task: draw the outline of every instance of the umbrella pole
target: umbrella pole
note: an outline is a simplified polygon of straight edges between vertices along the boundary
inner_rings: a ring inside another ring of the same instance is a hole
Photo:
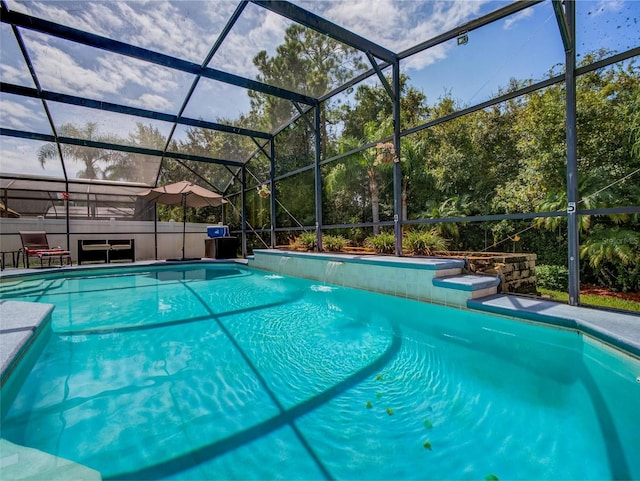
[[[155,259],[158,260],[158,241],[157,220],[157,203],[154,203],[154,212],[153,210],[154,218],[154,243],[155,255]]]
[[[182,260],[186,259],[185,258],[185,251],[186,229],[186,194],[183,194],[183,237],[182,256]]]

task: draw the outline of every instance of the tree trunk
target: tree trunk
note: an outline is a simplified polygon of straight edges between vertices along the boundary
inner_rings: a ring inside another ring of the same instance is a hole
[[[404,221],[408,220],[408,215],[407,196],[408,182],[409,181],[405,180],[402,182],[401,205],[401,219]]]
[[[372,219],[374,223],[378,223],[380,219],[379,214],[379,190],[376,178],[374,169],[368,169],[369,185],[369,190],[371,195],[371,199]],[[379,232],[379,226],[375,225],[373,228],[373,234],[378,236]]]

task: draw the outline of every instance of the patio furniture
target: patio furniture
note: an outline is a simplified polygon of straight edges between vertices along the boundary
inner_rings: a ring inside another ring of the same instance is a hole
[[[110,246],[110,249],[108,253],[108,262],[119,260],[128,260],[135,263],[135,243],[134,239],[127,239],[125,240],[109,240],[107,241]]]
[[[6,266],[6,255],[10,253],[12,260],[12,264],[10,264],[14,267],[18,267],[19,257],[21,251],[19,250],[11,250],[7,251],[4,251],[0,252],[1,257],[0,258],[1,259],[0,264],[0,270],[4,270]]]
[[[205,258],[220,259],[231,259],[237,257],[238,240],[237,237],[231,236],[221,236],[212,238],[205,239]]]
[[[105,240],[96,240],[94,239],[88,240],[78,239],[78,265],[80,265],[84,262],[100,261],[106,263],[108,262],[108,255],[111,245]]]
[[[51,248],[48,241],[46,231],[20,231],[19,234],[21,238],[23,259],[24,267],[29,268],[29,258],[36,257],[40,259],[40,268],[44,267],[43,261],[48,260],[48,266],[51,266],[51,260],[58,258],[61,267],[63,265],[63,261],[66,260],[68,265],[72,265],[71,255],[69,251],[60,247]]]
[[[86,240],[78,239],[78,264],[80,265],[84,262],[100,261],[106,263],[117,260],[129,260],[135,263],[135,243],[134,239],[104,240]]]

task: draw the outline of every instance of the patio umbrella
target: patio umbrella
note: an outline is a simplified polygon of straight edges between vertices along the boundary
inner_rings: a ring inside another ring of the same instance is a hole
[[[143,199],[166,205],[182,205],[183,209],[183,235],[182,260],[185,260],[186,217],[186,208],[191,207],[196,208],[210,206],[219,206],[227,202],[220,194],[211,191],[187,181],[181,181],[176,183],[154,188],[139,194]]]

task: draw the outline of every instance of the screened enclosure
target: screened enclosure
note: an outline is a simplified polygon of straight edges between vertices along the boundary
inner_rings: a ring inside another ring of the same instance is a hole
[[[114,228],[153,239],[154,232],[143,226],[181,218],[174,208],[147,204],[137,195],[150,188],[186,179],[225,196],[225,206],[188,211],[191,224],[226,223],[241,240],[242,256],[257,248],[306,245],[318,251],[365,248],[400,256],[431,251],[445,255],[486,256],[493,252],[535,254],[540,280],[567,294],[570,304],[580,303],[580,282],[623,292],[640,292],[640,1],[388,1],[183,1],[177,2],[1,1],[0,185],[3,247],[32,219],[57,228],[71,247],[75,238]]]

